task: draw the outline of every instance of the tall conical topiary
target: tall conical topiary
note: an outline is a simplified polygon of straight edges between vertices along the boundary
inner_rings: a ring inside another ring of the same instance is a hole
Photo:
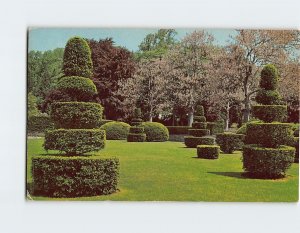
[[[143,125],[142,127],[143,120],[141,119],[142,113],[141,115],[141,110],[140,108],[136,108],[134,112],[134,116],[132,120],[131,121],[131,125],[127,139],[128,142],[145,142],[146,140],[146,135],[144,129]]]
[[[287,113],[287,105],[279,105],[282,103],[281,98],[277,90],[278,82],[278,72],[275,66],[271,65],[267,65],[263,69],[261,73],[260,88],[255,100],[260,104],[252,106],[253,115],[260,120],[264,122],[260,123],[248,123],[246,127],[245,145],[243,148],[243,168],[249,175],[260,178],[276,178],[283,177],[294,160],[295,148],[289,146],[294,144],[293,132],[290,124],[280,122],[284,121]]]
[[[100,122],[102,118],[103,107],[100,104],[86,101],[91,101],[97,93],[96,87],[90,78],[92,73],[92,65],[90,57],[90,50],[86,42],[82,38],[74,37],[69,40],[65,49],[64,62],[64,72],[66,76],[60,79],[58,83],[58,89],[72,98],[74,102],[60,102],[52,104],[50,115],[57,129],[46,131],[45,136],[44,148],[47,150],[58,150],[65,153],[68,156],[49,156],[37,157],[33,159],[34,194],[38,195],[60,197],[89,196],[105,194],[109,194],[116,191],[117,187],[119,163],[118,159],[101,159],[97,157],[83,156],[82,155],[89,152],[98,151],[104,148],[106,139],[105,131],[98,128]]]

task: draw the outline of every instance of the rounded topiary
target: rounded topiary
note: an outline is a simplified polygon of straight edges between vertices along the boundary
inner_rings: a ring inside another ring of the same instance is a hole
[[[244,134],[226,133],[218,133],[220,134],[216,134],[216,142],[220,147],[220,148],[224,153],[228,153],[230,154],[234,152],[236,150],[240,148],[242,148],[245,135]]]
[[[278,91],[276,90],[270,90],[260,89],[257,93],[256,98],[256,102],[260,104],[267,105],[277,105],[281,103],[281,97]]]
[[[197,148],[197,152],[198,158],[213,159],[218,159],[220,151],[220,147],[216,145],[198,145]]]
[[[281,146],[277,148],[269,148],[261,147],[257,145],[245,145],[243,149],[243,168],[250,176],[258,178],[279,178],[284,176],[286,171],[291,165],[294,161],[295,153],[295,148],[288,146]]]
[[[184,140],[186,147],[191,148],[195,148],[199,145],[214,145],[215,143],[215,139],[212,137],[196,137],[190,136],[186,136],[185,135]]]
[[[167,141],[169,138],[169,132],[167,128],[162,124],[157,122],[145,122],[144,124],[143,122],[144,131],[145,129],[146,139],[148,141]]]
[[[57,84],[57,89],[62,92],[65,93],[73,99],[73,100],[78,101],[88,101],[94,98],[98,93],[95,85],[92,80],[87,78],[75,76],[67,76],[69,77],[64,77],[59,80]]]
[[[271,64],[265,65],[261,72],[260,87],[265,89],[268,90],[273,90],[277,89],[278,85],[279,75],[277,70],[275,66]]]
[[[197,105],[197,106],[195,110],[195,116],[204,116],[204,109],[202,105]]]
[[[252,107],[252,112],[254,117],[261,120],[265,122],[274,122],[272,121],[282,122],[284,121],[287,115],[287,106],[285,105],[255,105],[253,106]]]
[[[51,105],[51,111],[50,115],[55,124],[56,128],[64,128],[68,129],[69,128],[78,129],[87,128],[85,129],[95,128],[99,126],[102,118],[103,109],[101,105],[96,103],[80,102],[56,102]]]
[[[80,76],[88,78],[92,78],[93,74],[93,65],[91,55],[91,51],[87,41],[82,38],[78,37],[74,37],[69,39],[67,43],[64,51],[63,64],[63,69],[65,76]]]
[[[126,123],[122,122],[118,122],[114,121],[115,122],[109,122],[101,126],[100,129],[105,130],[106,134],[106,139],[111,140],[122,140],[126,139],[129,132],[130,125]]]
[[[146,140],[146,134],[142,133],[129,133],[127,137],[127,141],[130,142],[145,142]]]

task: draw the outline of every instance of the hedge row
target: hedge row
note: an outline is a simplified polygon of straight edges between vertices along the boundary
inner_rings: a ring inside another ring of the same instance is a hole
[[[213,159],[218,159],[220,150],[220,147],[216,145],[198,145],[197,148],[197,154],[198,158]]]
[[[28,133],[44,133],[45,131],[45,130],[54,128],[54,125],[52,121],[48,115],[38,115],[34,116],[30,116],[28,119],[27,126]]]
[[[190,148],[195,148],[199,145],[214,145],[215,141],[216,140],[212,137],[197,137],[189,136],[185,136],[184,139],[185,145]]]
[[[190,135],[196,137],[201,137],[205,136],[210,135],[210,131],[207,129],[190,129],[188,130],[189,134]]]
[[[51,156],[34,156],[32,159],[33,194],[36,196],[59,197],[73,197],[88,196],[105,195],[113,193],[117,191],[117,185],[119,177],[119,160],[116,158],[103,159],[98,157],[73,157]]]
[[[106,139],[104,130],[96,129],[58,129],[46,131],[45,135],[45,139],[44,146],[45,150],[58,150],[64,152],[68,155],[76,155],[80,154],[94,151],[98,151],[104,148]]]

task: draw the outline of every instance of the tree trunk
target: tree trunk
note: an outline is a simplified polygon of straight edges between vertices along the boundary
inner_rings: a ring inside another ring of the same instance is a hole
[[[193,108],[191,108],[188,113],[188,126],[190,126],[191,127],[193,122],[194,112]]]
[[[227,102],[226,113],[225,129],[225,131],[228,131],[229,129],[229,116],[230,106],[229,102]]]
[[[247,83],[246,81],[244,84],[244,107],[243,118],[243,122],[246,123],[249,121],[250,117],[250,96],[248,92],[248,88]]]

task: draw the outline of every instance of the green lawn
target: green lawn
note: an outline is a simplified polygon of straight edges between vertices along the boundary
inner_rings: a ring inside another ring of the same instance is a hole
[[[107,141],[107,145],[105,149],[98,153],[100,156],[107,157],[114,156],[120,158],[120,171],[119,192],[111,195],[81,198],[67,199],[68,200],[98,200],[153,201],[252,201],[261,202],[265,201],[294,202],[298,200],[298,173],[299,165],[294,163],[287,173],[287,178],[278,180],[271,180],[249,179],[241,176],[242,171],[241,152],[236,152],[231,155],[225,154],[221,154],[219,160],[208,160],[195,158],[196,154],[196,149],[185,148],[184,144],[179,142],[147,143],[129,143],[125,141]],[[27,182],[32,182],[30,169],[31,163],[31,157],[36,154],[46,154],[42,147],[43,139],[28,139],[28,147]],[[55,199],[40,197],[30,197],[37,200],[67,200],[65,199]]]

